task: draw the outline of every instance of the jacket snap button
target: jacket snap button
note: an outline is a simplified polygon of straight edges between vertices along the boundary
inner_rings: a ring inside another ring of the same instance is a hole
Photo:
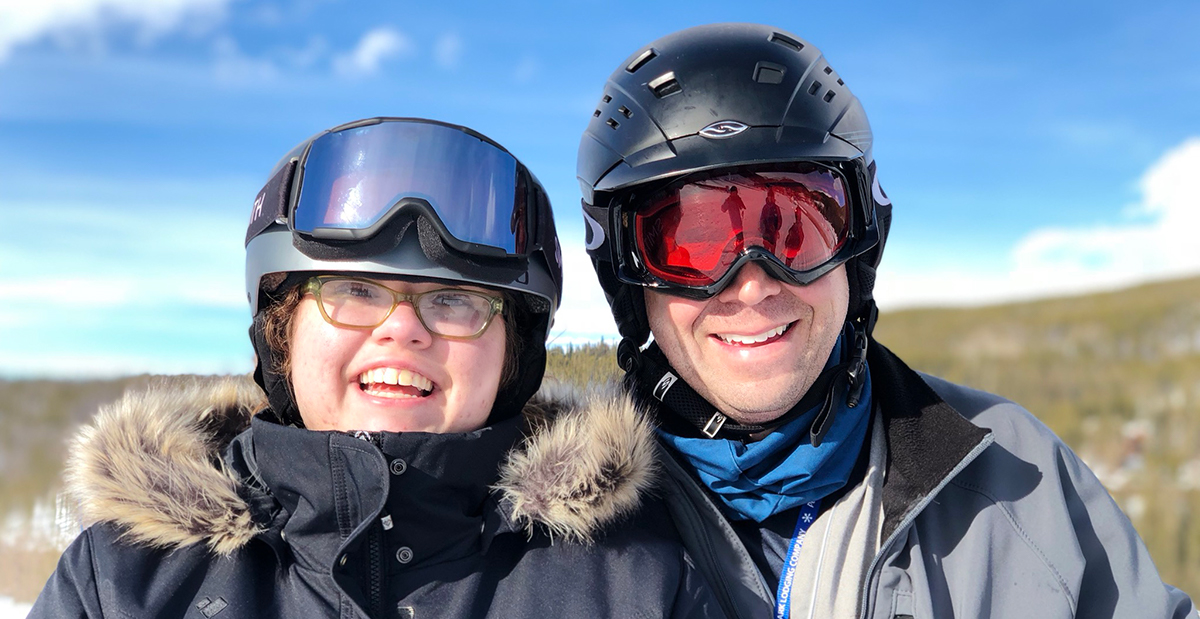
[[[396,556],[397,560],[402,564],[406,564],[412,561],[413,557],[413,552],[410,547],[405,546],[398,549]]]
[[[393,475],[401,475],[405,473],[407,469],[407,463],[402,459],[394,459],[390,464],[390,470]]]
[[[400,605],[398,608],[398,614],[401,619],[414,619],[415,615],[414,607]]]

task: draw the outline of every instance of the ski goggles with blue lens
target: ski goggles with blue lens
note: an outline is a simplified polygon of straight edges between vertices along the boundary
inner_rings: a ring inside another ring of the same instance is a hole
[[[444,240],[456,250],[482,256],[526,256],[532,251],[529,197],[530,174],[509,152],[481,135],[461,127],[416,119],[377,118],[337,127],[315,137],[293,165],[284,166],[277,176],[291,178],[268,183],[259,197],[260,204],[275,184],[279,208],[293,231],[322,241],[360,241],[374,236],[398,215],[424,216],[436,227]],[[256,205],[255,222],[260,216]],[[263,229],[272,222],[262,221]]]

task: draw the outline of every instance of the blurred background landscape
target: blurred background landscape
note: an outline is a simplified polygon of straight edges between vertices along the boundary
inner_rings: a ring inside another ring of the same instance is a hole
[[[246,373],[252,369],[241,243],[254,197],[277,159],[308,135],[354,119],[381,116],[431,117],[472,127],[504,145],[536,172],[553,202],[564,261],[564,298],[552,332],[552,372],[579,382],[611,377],[616,330],[585,253],[575,169],[576,148],[610,72],[650,41],[685,27],[723,21],[771,23],[818,46],[865,107],[874,133],[873,155],[895,214],[875,292],[884,315],[876,335],[916,368],[1004,395],[1028,406],[1088,461],[1134,521],[1167,579],[1200,596],[1200,526],[1194,516],[1200,483],[1199,320],[1200,102],[1200,2],[1159,0],[1134,6],[1120,0],[829,4],[810,0],[609,2],[420,3],[382,0],[0,0],[0,619],[19,615],[51,570],[62,538],[56,492],[64,440],[95,408],[157,375]]]
[[[1031,410],[1088,463],[1131,519],[1145,541],[1164,579],[1192,594],[1200,593],[1200,416],[1200,277],[1149,284],[1112,292],[968,309],[923,309],[883,313],[876,337],[914,368],[1011,398]],[[0,596],[31,602],[52,570],[73,522],[56,522],[60,469],[67,439],[100,405],[116,398],[125,390],[146,384],[148,375],[107,381],[0,381],[0,555]],[[616,378],[615,346],[599,343],[552,349],[547,373],[580,386]]]

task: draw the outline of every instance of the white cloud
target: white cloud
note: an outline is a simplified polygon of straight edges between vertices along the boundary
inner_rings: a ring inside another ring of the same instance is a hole
[[[102,279],[91,277],[64,277],[48,278],[35,276],[29,277],[2,278],[3,284],[0,288],[0,302],[9,308],[26,304],[37,305],[39,314],[46,311],[49,306],[60,305],[66,310],[83,304],[90,308],[119,307],[128,303],[138,285],[131,277],[117,277]]]
[[[79,218],[88,238],[80,238],[79,231],[62,225],[51,239],[37,239],[42,248],[36,252],[21,240],[20,258],[0,265],[0,337],[0,376],[50,376],[63,377],[112,376],[145,372],[160,373],[245,371],[249,366],[248,344],[243,335],[249,316],[242,284],[243,253],[239,239],[244,223],[217,217],[170,217],[169,213],[153,226],[127,219],[104,225],[88,225],[86,217]]]
[[[532,56],[524,56],[515,68],[513,75],[516,82],[521,83],[527,83],[533,80],[541,69],[540,64],[536,58]]]
[[[15,47],[37,41],[48,36],[67,46],[77,45],[81,40],[83,47],[96,48],[99,34],[114,24],[131,24],[139,27],[139,38],[145,43],[180,28],[191,29],[198,24],[209,23],[223,16],[226,5],[232,0],[6,0],[0,3],[0,62],[4,62]]]
[[[460,62],[464,49],[463,39],[455,33],[446,33],[439,37],[434,46],[434,59],[439,66],[449,69],[456,68]]]
[[[69,314],[82,304],[97,308],[118,308],[157,307],[165,302],[184,303],[196,307],[228,309],[245,307],[246,302],[242,276],[244,256],[241,239],[246,225],[239,214],[230,213],[228,208],[163,209],[152,218],[99,205],[27,204],[11,204],[10,220],[16,227],[36,225],[37,218],[51,211],[61,218],[54,235],[48,238],[0,237],[9,251],[0,253],[0,303],[11,309],[36,309],[36,313],[25,313],[26,319],[36,319],[39,314]]]
[[[891,268],[885,259],[876,294],[882,307],[891,308],[919,305],[964,305],[1033,298],[1111,289],[1157,279],[1200,273],[1200,251],[1196,250],[1200,219],[1200,137],[1193,137],[1163,155],[1142,175],[1139,184],[1142,195],[1140,202],[1127,211],[1138,214],[1138,222],[1071,228],[1048,228],[1031,232],[1012,249],[1008,266],[983,273],[957,266],[911,273]]]
[[[214,356],[172,356],[170,352],[161,354],[130,355],[117,352],[90,353],[74,355],[31,353],[24,352],[18,357],[8,357],[0,359],[0,377],[52,377],[57,379],[108,378],[145,374],[246,374],[254,368],[253,355],[242,350],[243,356],[237,357],[228,355]]]
[[[414,49],[414,44],[406,35],[392,28],[380,27],[365,33],[354,49],[347,53],[337,56],[334,60],[334,69],[343,76],[366,76],[376,73],[384,61],[395,57],[409,55]]]
[[[267,59],[250,57],[242,52],[234,39],[227,37],[219,37],[214,44],[214,49],[216,60],[214,67],[215,76],[220,82],[232,84],[257,84],[277,78],[280,72],[275,63]]]
[[[314,36],[309,38],[308,42],[304,47],[296,49],[288,49],[283,51],[282,56],[290,65],[301,68],[308,68],[326,56],[329,47],[327,42],[322,36]]]

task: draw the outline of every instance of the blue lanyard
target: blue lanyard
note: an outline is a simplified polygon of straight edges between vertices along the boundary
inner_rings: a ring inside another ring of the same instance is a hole
[[[790,612],[790,598],[792,591],[793,580],[798,563],[800,550],[804,542],[807,531],[816,518],[819,512],[820,500],[806,503],[802,506],[783,566],[780,576],[776,599],[775,619],[788,619]]]

